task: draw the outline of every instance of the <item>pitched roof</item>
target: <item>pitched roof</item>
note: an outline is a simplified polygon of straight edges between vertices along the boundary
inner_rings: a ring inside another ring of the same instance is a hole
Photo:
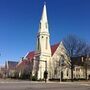
[[[19,62],[13,61],[8,61],[6,65],[6,68],[11,69],[15,69],[15,68],[18,63]]]
[[[23,65],[23,66],[29,63],[29,61],[32,61],[34,57],[35,53],[35,51],[31,51],[33,52],[29,52],[26,56],[25,58],[27,59],[23,59],[21,62],[20,61],[16,67]]]
[[[51,46],[51,50],[52,56],[54,54],[60,43],[58,43]]]
[[[30,51],[26,57],[27,58],[30,60],[32,60],[34,58],[35,52],[36,51],[32,51],[31,53]]]
[[[56,43],[58,44],[51,45],[51,50],[52,56],[54,54],[60,43]],[[29,52],[26,57],[27,58],[31,60],[32,60],[35,54],[35,51],[31,51],[33,52]]]
[[[30,60],[28,59],[26,60],[25,58],[24,60],[18,63],[16,67],[16,68],[20,67],[24,66],[23,67],[30,64]]]
[[[33,52],[29,52],[26,56],[27,60],[24,60],[20,62],[17,66],[18,68],[18,66],[28,64],[28,61],[34,60],[33,59],[35,55],[35,51],[31,51]],[[54,54],[60,43],[58,43],[51,46],[51,50],[52,56]]]
[[[20,64],[19,62],[19,66],[22,65],[23,65],[27,64],[27,60],[23,60],[23,62],[22,60]]]
[[[80,66],[84,65],[84,63],[86,59],[86,56],[85,58],[84,56],[82,61],[82,56],[75,56],[77,57],[72,57],[71,59],[73,64],[75,65],[79,65]]]

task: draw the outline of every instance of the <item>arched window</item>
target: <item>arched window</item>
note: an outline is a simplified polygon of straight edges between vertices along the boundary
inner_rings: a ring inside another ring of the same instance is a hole
[[[46,50],[48,47],[48,37],[46,37]]]

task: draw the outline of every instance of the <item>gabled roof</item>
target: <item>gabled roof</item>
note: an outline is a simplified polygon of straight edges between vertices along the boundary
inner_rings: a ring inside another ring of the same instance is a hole
[[[30,60],[32,60],[34,58],[35,52],[36,51],[32,51],[31,53],[30,51],[26,57],[27,58]]]
[[[52,56],[54,54],[60,43],[58,43],[51,46],[51,50]]]
[[[20,62],[16,67],[17,67],[22,65],[23,66],[28,64],[28,61],[26,60],[24,60]]]
[[[15,68],[18,63],[19,62],[13,61],[8,61],[6,64],[6,68],[11,69],[15,69]]]
[[[30,60],[31,61],[32,61],[34,57],[35,53],[35,51],[31,51],[33,52],[29,52],[25,58],[27,59],[24,59],[20,62],[18,63],[17,67],[23,65],[23,66],[28,64]]]
[[[90,61],[86,59],[88,58],[85,56],[75,56],[77,57],[72,57],[71,59],[73,64],[76,65],[82,66],[82,64],[83,66],[86,62],[89,67],[90,65]],[[83,58],[83,59],[82,60],[82,58]]]
[[[52,56],[54,54],[60,43],[56,43],[58,44],[51,45],[51,50]],[[29,52],[26,57],[27,58],[30,60],[32,60],[35,54],[35,51],[31,51],[33,52]]]
[[[25,60],[27,59],[23,59],[23,61],[21,61],[21,62],[17,64],[16,68],[23,66],[23,67],[30,64],[30,60],[29,59]]]
[[[31,51],[33,52],[29,52],[26,56],[25,58],[27,59],[22,61],[17,65],[17,67],[23,65],[28,64],[28,61],[32,61],[35,55],[35,51]],[[60,43],[58,43],[51,46],[51,50],[52,56],[54,54],[58,47]]]

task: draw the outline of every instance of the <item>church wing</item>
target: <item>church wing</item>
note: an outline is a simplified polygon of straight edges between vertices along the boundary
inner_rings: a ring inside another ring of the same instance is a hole
[[[67,75],[68,69],[70,73],[70,65],[69,58],[68,58],[66,50],[62,42],[60,42],[58,46],[57,44],[57,47],[53,54],[52,55],[52,78],[60,78],[60,65],[63,65],[62,71],[65,71],[63,73],[65,78],[69,78]],[[53,51],[52,48],[51,51]]]

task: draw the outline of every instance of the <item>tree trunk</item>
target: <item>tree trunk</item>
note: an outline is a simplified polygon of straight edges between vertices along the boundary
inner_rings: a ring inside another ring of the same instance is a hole
[[[85,78],[87,81],[87,64],[85,64]]]
[[[73,67],[74,69],[72,58],[71,60],[71,80],[73,83]]]
[[[73,68],[71,66],[71,80],[73,83]]]

